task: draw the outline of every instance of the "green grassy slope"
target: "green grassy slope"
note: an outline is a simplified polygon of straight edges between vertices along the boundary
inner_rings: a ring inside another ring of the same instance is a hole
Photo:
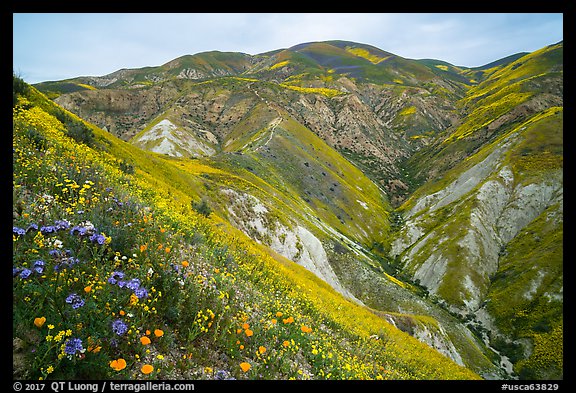
[[[65,124],[53,115],[65,113],[31,88],[14,108],[13,259],[13,297],[14,375],[19,378],[80,379],[184,378],[201,379],[325,379],[473,379],[477,377],[360,306],[349,302],[300,266],[279,257],[274,258],[216,216],[208,220],[189,207],[194,194],[203,194],[197,185],[203,173],[218,174],[219,170],[190,160],[180,160],[181,165],[165,165],[165,158],[139,150],[69,114]],[[84,124],[89,135],[80,143],[64,134],[75,124]]]
[[[267,265],[273,272],[283,265],[299,277],[310,277],[314,284],[290,277],[290,284],[314,292],[327,285],[279,254],[292,247],[290,259],[297,260],[315,247],[302,248],[305,235],[293,237],[301,227],[316,237],[340,283],[381,317],[394,319],[410,334],[438,334],[437,342],[449,337],[466,365],[485,376],[499,359],[477,338],[488,333],[472,314],[460,315],[453,311],[474,312],[480,308],[494,319],[488,343],[513,361],[516,373],[525,378],[557,378],[562,372],[561,343],[551,344],[561,332],[562,277],[561,204],[551,206],[508,243],[508,238],[495,259],[494,247],[476,221],[478,210],[486,208],[479,192],[496,183],[517,199],[508,199],[502,224],[521,222],[513,213],[532,190],[555,188],[563,167],[562,110],[562,44],[552,45],[534,53],[510,57],[478,69],[465,69],[435,60],[408,60],[366,45],[343,41],[329,41],[303,44],[253,57],[242,54],[211,52],[179,58],[160,67],[121,71],[118,81],[94,92],[84,78],[38,86],[55,95],[70,90],[82,116],[100,124],[114,124],[120,131],[139,132],[133,142],[163,121],[176,126],[169,132],[184,139],[174,149],[182,158],[142,152],[94,129],[95,139],[85,136],[87,128],[34,94],[28,98],[48,113],[56,113],[64,133],[114,157],[114,167],[140,180],[145,206],[177,215],[175,227],[192,220],[195,236],[180,241],[197,247],[198,269],[208,269],[213,255],[228,268],[234,265],[238,255],[258,255],[246,279]],[[446,264],[441,284],[429,294],[418,284],[430,255],[441,255]],[[457,197],[460,176],[486,164],[476,185]],[[365,174],[396,195],[412,196],[394,213],[387,198]],[[27,130],[22,134],[41,148],[46,144],[42,131]],[[396,261],[386,253],[399,241],[416,243],[403,250]],[[208,157],[194,159],[188,144],[212,149]],[[258,285],[247,284],[255,303],[268,301]],[[159,151],[168,141],[156,138],[138,146]],[[448,203],[436,210],[434,199],[448,191]],[[508,287],[521,292],[507,308]],[[27,191],[14,193],[24,201],[32,201]],[[405,226],[401,215],[415,211]],[[539,252],[533,254],[522,251],[527,244]],[[495,224],[488,232],[506,231]],[[470,325],[477,335],[473,337],[463,324]],[[509,168],[513,182],[509,184],[505,170]],[[231,357],[222,344],[217,351]],[[274,377],[288,375],[286,367]],[[541,201],[529,200],[536,209]],[[412,156],[399,165],[400,157]],[[395,148],[403,153],[393,157]],[[377,146],[365,142],[378,140]]]
[[[506,246],[499,268],[487,297],[487,309],[495,319],[495,323],[505,335],[514,339],[509,341],[500,336],[493,337],[494,346],[506,354],[516,363],[515,370],[522,379],[557,379],[563,375],[563,336],[563,303],[562,299],[563,287],[563,237],[562,214],[556,205],[547,209]],[[521,342],[528,342],[531,348],[529,356],[524,355]]]
[[[563,47],[561,43],[540,49],[511,62],[495,67],[487,78],[476,86],[471,87],[463,98],[457,102],[457,107],[462,113],[463,121],[444,131],[443,137],[429,148],[416,153],[409,159],[406,165],[421,182],[439,178],[457,163],[481,149],[487,143],[493,141],[535,113],[552,106],[562,106],[562,75]]]
[[[429,149],[417,153],[408,160],[412,174],[420,174],[429,180],[416,190],[397,212],[411,213],[410,225],[417,225],[422,231],[421,237],[403,252],[407,273],[416,274],[432,255],[442,255],[445,271],[438,274],[444,278],[435,289],[435,294],[452,306],[465,309],[471,300],[472,287],[477,289],[483,301],[471,310],[491,315],[488,322],[483,318],[491,344],[514,363],[514,372],[522,378],[533,379],[562,378],[563,274],[563,221],[562,190],[563,154],[562,44],[556,44],[497,66],[483,82],[471,88],[458,105],[468,115],[459,125],[447,130],[441,140]],[[494,254],[491,244],[502,244],[493,267],[489,255]],[[483,194],[489,189],[497,190],[487,197]],[[488,232],[483,234],[482,225],[488,225]],[[464,173],[475,174],[463,178]],[[465,262],[476,258],[476,263]],[[466,189],[466,183],[474,185]]]
[[[387,218],[388,205],[384,195],[368,178],[308,129],[288,117],[280,122],[273,130],[267,129],[264,135],[256,135],[256,139],[261,142],[243,150],[243,155],[233,154],[215,160],[229,163],[229,169],[237,165],[247,168],[268,183],[273,185],[282,193],[298,200],[298,204],[303,204],[325,223],[363,244],[369,244],[374,241],[385,239],[388,227]]]

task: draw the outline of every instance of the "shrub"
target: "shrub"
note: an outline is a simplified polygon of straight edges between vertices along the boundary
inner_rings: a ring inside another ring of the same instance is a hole
[[[212,210],[208,204],[208,203],[204,198],[197,202],[192,202],[192,206],[194,210],[206,217],[208,217],[212,212]]]
[[[13,73],[13,105],[14,107],[17,103],[17,97],[20,96],[26,96],[29,90],[28,86],[24,81],[24,80],[20,78]]]

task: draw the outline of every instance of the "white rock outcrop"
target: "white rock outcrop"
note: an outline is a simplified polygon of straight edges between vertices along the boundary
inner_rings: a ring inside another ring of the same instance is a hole
[[[258,198],[245,193],[241,193],[231,189],[221,190],[233,201],[228,208],[231,217],[230,221],[237,227],[257,241],[261,243],[265,242],[271,249],[283,256],[301,265],[327,283],[339,293],[359,304],[363,304],[361,300],[357,299],[349,290],[342,285],[331,266],[325,249],[321,242],[311,231],[296,223],[291,227],[271,219],[268,215],[269,211]]]
[[[540,215],[545,209],[553,204],[562,202],[563,186],[561,170],[539,181],[526,184],[515,178],[511,168],[500,163],[501,150],[497,149],[481,162],[466,171],[453,182],[438,192],[420,198],[405,216],[407,220],[399,235],[392,244],[390,254],[395,257],[399,256],[406,270],[433,294],[437,294],[443,284],[447,274],[453,274],[448,267],[452,264],[458,264],[460,292],[463,305],[454,311],[468,313],[478,309],[490,283],[490,278],[498,269],[499,253],[522,229]],[[451,212],[461,214],[456,217],[445,217],[438,219],[433,215],[435,211],[452,203]],[[454,255],[448,251],[454,244],[458,247]]]

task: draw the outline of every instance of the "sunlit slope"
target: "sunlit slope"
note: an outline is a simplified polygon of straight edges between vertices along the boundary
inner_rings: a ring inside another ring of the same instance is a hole
[[[492,71],[485,81],[472,88],[458,104],[468,114],[460,125],[446,130],[444,136],[428,150],[417,153],[409,161],[410,170],[429,180],[416,190],[398,211],[403,220],[399,236],[393,241],[392,254],[397,257],[405,272],[453,311],[459,313],[484,334],[485,340],[510,359],[515,373],[523,378],[562,378],[562,329],[563,311],[563,138],[562,47],[560,43],[521,57]]]
[[[204,172],[201,176],[200,196],[216,211],[263,246],[272,255],[282,255],[304,266],[345,296],[369,305],[372,309],[385,310],[379,314],[399,323],[403,330],[410,326],[397,321],[418,321],[414,327],[407,330],[460,362],[488,375],[495,372],[491,360],[493,354],[464,328],[458,326],[459,322],[436,306],[422,302],[416,289],[398,280],[386,272],[389,266],[370,251],[380,252],[388,236],[376,237],[377,231],[388,233],[388,214],[385,209],[371,217],[360,214],[378,212],[386,202],[377,205],[366,191],[379,195],[378,189],[347,162],[301,125],[287,121],[278,123],[273,130],[267,130],[264,138],[256,133],[256,138],[267,143],[248,143],[242,153],[215,156],[208,161],[220,171]],[[194,171],[195,164],[204,160],[184,160],[165,157],[166,165],[174,165],[186,171]],[[351,216],[347,225],[339,226],[340,219],[348,211]],[[318,203],[323,191],[333,195],[322,205]],[[345,181],[351,177],[356,186],[352,187]],[[341,203],[351,198],[356,203]],[[425,319],[412,314],[429,315]],[[316,237],[315,243],[310,242],[311,235]]]
[[[219,175],[219,170],[183,160],[184,168],[165,164],[165,158],[140,150],[92,126],[87,126],[83,145],[64,135],[80,120],[62,111],[31,89],[14,111],[14,279],[14,350],[23,366],[17,370],[25,378],[151,378],[338,378],[401,378],[431,379],[476,378],[474,374],[392,326],[363,307],[350,302],[296,263],[272,258],[242,233],[235,231],[213,213],[214,218],[206,219],[191,208],[191,190],[200,195],[195,178],[205,174]],[[110,279],[121,279],[120,272],[138,280],[136,295],[130,297],[131,286],[124,289]],[[55,260],[52,251],[59,241],[79,262]],[[88,239],[81,230],[61,230],[66,226],[86,229],[89,220],[98,236]],[[58,220],[54,232],[45,228]],[[68,263],[65,269],[55,267],[57,263]],[[28,274],[27,267],[43,272]],[[22,347],[35,349],[20,353]]]
[[[457,107],[462,113],[462,121],[444,131],[441,138],[429,148],[414,154],[407,164],[415,174],[422,179],[438,178],[456,163],[477,151],[486,143],[494,140],[534,114],[550,107],[563,105],[563,43],[558,43],[525,55],[511,62],[495,66],[487,78],[476,86],[471,87],[463,98],[457,102]]]
[[[562,307],[563,89],[562,42],[528,54],[513,55],[475,69],[454,66],[440,60],[408,60],[371,46],[343,40],[307,43],[254,56],[214,51],[180,58],[160,67],[120,71],[110,76],[54,82],[39,87],[55,92],[59,85],[64,89],[56,102],[112,134],[149,152],[139,159],[137,150],[119,151],[118,167],[125,171],[138,171],[159,189],[170,189],[171,210],[204,214],[230,233],[242,232],[257,248],[279,260],[296,262],[346,298],[368,307],[382,318],[486,378],[561,378],[561,340],[550,346],[561,330]],[[64,121],[70,135],[81,138],[82,130]]]
[[[286,120],[280,119],[264,131],[264,135],[258,135],[256,143],[251,143],[237,154],[218,157],[217,160],[230,165],[240,165],[276,187],[278,191],[295,200],[307,210],[332,227],[360,243],[367,245],[387,238],[388,223],[387,212],[388,206],[385,195],[362,173],[308,129],[288,117]]]

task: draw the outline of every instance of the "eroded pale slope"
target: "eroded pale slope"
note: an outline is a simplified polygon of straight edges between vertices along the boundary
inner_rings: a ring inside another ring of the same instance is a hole
[[[494,343],[502,328],[508,335],[499,342],[501,348],[507,345],[525,347],[525,357],[532,357],[529,341],[516,341],[521,337],[533,337],[538,328],[536,321],[545,318],[551,329],[562,321],[562,209],[563,203],[562,108],[551,108],[532,117],[481,151],[450,173],[454,180],[436,191],[407,202],[404,214],[406,222],[392,246],[391,253],[399,259],[403,270],[432,295],[461,315],[479,319],[479,325],[489,330],[493,329],[491,338]],[[523,328],[511,329],[502,314],[503,309],[512,321],[520,317],[527,308],[536,310],[545,305],[552,311],[541,314],[537,311],[524,323]],[[528,233],[546,245],[540,259],[527,248],[520,251],[518,244],[526,244]],[[516,292],[515,306],[511,309],[511,299],[501,294],[502,285]],[[502,273],[510,270],[510,265],[523,269],[524,274],[512,275]],[[495,312],[496,323],[482,323],[492,319],[486,315]],[[546,375],[558,375],[562,368],[556,367]],[[561,341],[554,345],[561,352]],[[509,247],[515,251],[512,257],[509,252]],[[516,355],[515,362],[524,357]],[[516,371],[521,372],[520,362]]]

